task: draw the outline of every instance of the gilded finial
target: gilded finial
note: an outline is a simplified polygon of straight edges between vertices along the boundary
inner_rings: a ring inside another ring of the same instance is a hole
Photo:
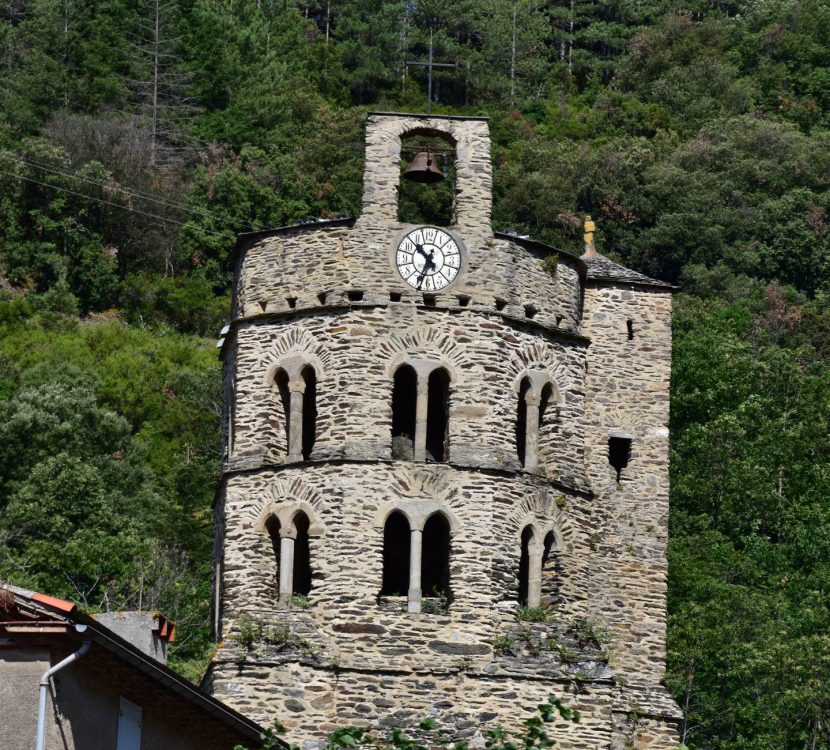
[[[585,255],[594,255],[596,251],[594,245],[594,235],[596,226],[590,215],[586,215],[584,223],[584,233],[583,237],[584,243]]]

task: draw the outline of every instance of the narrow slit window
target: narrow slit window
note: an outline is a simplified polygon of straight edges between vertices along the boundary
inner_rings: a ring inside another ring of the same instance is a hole
[[[543,546],[541,566],[540,602],[544,604],[549,604],[555,601],[559,595],[559,587],[561,568],[561,559],[557,550],[555,532],[549,531],[543,541]]]
[[[411,535],[409,523],[402,513],[395,511],[387,518],[384,528],[383,551],[383,575],[380,595],[385,596],[404,596],[408,594],[410,574],[410,553]]]
[[[515,433],[516,448],[519,461],[521,466],[525,468],[526,458],[527,407],[526,396],[530,388],[530,379],[526,377],[520,383],[517,415]]]
[[[630,318],[626,321],[627,329],[627,334],[628,340],[634,340],[634,331],[633,322]]]
[[[273,556],[274,568],[273,566],[274,575],[273,580],[275,588],[278,590],[281,549],[280,548],[281,543],[280,538],[280,524],[278,520],[275,516],[270,516],[265,523],[265,529],[269,536]]]
[[[435,513],[428,518],[423,530],[421,580],[422,592],[425,597],[439,597],[449,601],[451,597],[450,588],[450,528],[448,520],[442,513]]]
[[[290,417],[291,413],[290,404],[289,379],[288,373],[281,368],[276,371],[275,382],[279,395],[282,406],[283,414],[283,423],[285,432],[286,450],[290,444]]]
[[[303,397],[303,407],[302,422],[303,426],[302,437],[302,455],[304,460],[309,460],[316,439],[317,405],[316,401],[317,393],[316,372],[312,366],[308,365],[302,369],[301,373],[305,386]]]
[[[310,593],[312,585],[311,566],[310,561],[309,520],[305,513],[299,512],[294,518],[294,524],[296,531],[296,538],[294,543],[293,576],[292,594],[302,595],[304,596]]]
[[[533,537],[533,531],[532,527],[528,526],[523,531],[521,537],[521,544],[518,581],[518,601],[522,606],[526,606],[528,601],[529,583],[529,567],[530,563],[529,546]]]
[[[447,458],[447,441],[449,422],[448,414],[449,404],[449,392],[450,376],[444,368],[437,368],[430,373],[428,384],[427,426],[426,435],[426,460],[434,462],[445,462]]]
[[[410,365],[402,365],[396,371],[394,377],[392,401],[392,458],[398,460],[415,460],[414,449],[416,420],[417,376],[415,371]]]
[[[617,481],[621,480],[622,471],[629,465],[630,459],[632,439],[628,437],[616,436],[610,436],[609,441],[608,456],[610,465],[615,469]]]

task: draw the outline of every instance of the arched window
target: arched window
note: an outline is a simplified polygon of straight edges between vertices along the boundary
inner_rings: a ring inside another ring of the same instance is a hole
[[[443,513],[433,513],[427,520],[423,530],[421,566],[421,589],[426,597],[440,597],[448,601],[450,600],[450,525]]]
[[[533,540],[534,534],[532,526],[527,526],[523,531],[521,537],[521,545],[518,580],[518,601],[523,606],[527,606],[528,600],[529,585],[530,565],[530,546]]]
[[[415,444],[417,389],[417,375],[414,369],[409,365],[403,364],[395,371],[393,387],[392,408],[392,459],[413,461],[415,457],[414,448]]]
[[[297,533],[294,542],[293,569],[293,583],[291,593],[306,596],[310,593],[312,585],[311,576],[309,530],[310,523],[306,514],[301,511],[294,516],[293,522]]]
[[[548,378],[547,373],[539,371],[531,371],[518,383],[518,403],[515,432],[517,456],[522,467],[529,471],[534,471],[539,463],[540,443],[549,442],[550,436],[543,435],[543,428],[548,426],[546,417],[555,392],[554,387]]]
[[[387,596],[407,596],[410,586],[410,550],[411,532],[409,522],[401,512],[395,511],[387,518],[384,528],[383,553],[383,573],[382,586],[380,594]]]
[[[288,461],[309,460],[316,437],[317,402],[317,374],[313,366],[304,362],[298,355],[289,358],[275,371],[274,380],[282,407],[283,421],[285,428]]]
[[[392,459],[436,462],[444,462],[448,459],[449,391],[451,379],[446,369],[434,363],[422,361],[413,366],[408,364],[401,364],[394,373],[392,407]]]
[[[288,520],[285,511],[280,511],[278,516],[275,511],[265,519],[261,527],[269,536],[275,562],[275,576],[280,601],[289,602],[295,594],[305,596],[309,594],[312,588],[310,538],[311,522],[309,516],[304,511],[296,511]]]

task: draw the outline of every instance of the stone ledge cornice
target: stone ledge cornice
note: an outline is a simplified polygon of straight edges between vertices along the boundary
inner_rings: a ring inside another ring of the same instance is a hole
[[[234,467],[231,462],[223,462],[220,486],[217,491],[214,504],[224,489],[225,480],[230,477],[253,475],[264,473],[285,473],[295,471],[306,472],[310,467],[331,466],[353,466],[380,465],[390,468],[401,466],[433,469],[439,467],[446,471],[482,474],[492,476],[518,479],[533,488],[550,488],[582,497],[588,500],[594,499],[594,492],[587,486],[539,477],[531,473],[498,468],[464,465],[449,463],[425,463],[374,458],[369,459],[349,458],[334,458],[290,463],[276,463],[263,461],[256,465]]]
[[[323,305],[279,311],[250,316],[235,318],[228,325],[219,345],[219,358],[223,359],[228,342],[234,338],[238,329],[243,326],[264,324],[281,321],[311,317],[331,316],[358,309],[371,309],[392,307],[409,303],[399,302],[378,303],[368,301],[334,305]],[[474,314],[490,319],[499,319],[515,330],[529,330],[545,332],[551,338],[586,347],[591,344],[591,339],[581,334],[548,325],[531,319],[521,318],[502,312],[475,307],[467,307],[459,305],[441,305],[436,303],[435,305],[416,304],[418,310]]]

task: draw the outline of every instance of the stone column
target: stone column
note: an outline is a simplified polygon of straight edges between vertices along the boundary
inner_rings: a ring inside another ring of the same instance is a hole
[[[416,418],[414,448],[414,460],[422,462],[426,461],[426,446],[428,398],[429,373],[417,372],[417,387]]]
[[[525,464],[524,468],[528,471],[534,471],[538,465],[539,416],[541,399],[539,393],[528,390],[525,395],[525,404],[526,414],[525,425],[526,429],[525,438]]]
[[[287,533],[284,536],[281,531],[280,544],[279,585],[279,599],[282,601],[289,601],[293,593],[293,576],[295,539]]]
[[[421,599],[422,595],[421,588],[422,543],[422,530],[413,528],[411,531],[410,554],[410,581],[408,595],[408,606],[407,608],[409,612],[420,613],[421,609]]]
[[[532,543],[528,545],[528,578],[527,607],[532,608],[540,606],[541,600],[542,567],[543,555],[543,544]]]
[[[306,385],[304,380],[291,380],[288,384],[290,395],[290,413],[289,422],[288,461],[302,461],[303,432],[303,407],[304,393]]]

